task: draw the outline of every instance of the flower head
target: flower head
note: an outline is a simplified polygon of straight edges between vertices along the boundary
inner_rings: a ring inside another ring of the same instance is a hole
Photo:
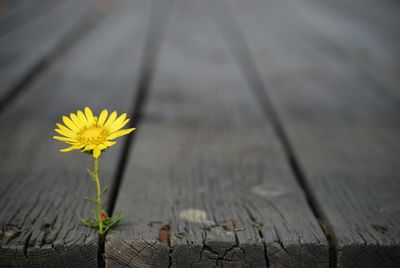
[[[130,133],[135,130],[135,128],[121,129],[130,121],[126,117],[126,112],[118,117],[116,111],[113,111],[108,117],[108,110],[103,110],[98,117],[94,116],[90,108],[86,107],[83,112],[78,110],[76,114],[72,113],[71,112],[70,117],[65,116],[61,117],[65,125],[57,123],[57,127],[56,132],[63,136],[54,136],[53,138],[64,142],[72,146],[59,150],[62,152],[68,152],[79,148],[82,152],[86,151],[92,153],[94,158],[98,158],[101,154],[101,151],[115,144],[114,139]]]

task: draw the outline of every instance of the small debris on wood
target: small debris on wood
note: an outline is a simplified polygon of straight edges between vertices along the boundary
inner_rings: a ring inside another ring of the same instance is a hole
[[[253,222],[252,224],[253,228],[254,226],[258,231],[261,230],[262,226],[263,225]]]
[[[236,232],[240,232],[245,231],[245,228],[243,227],[237,227],[233,230]]]
[[[235,225],[235,221],[232,219],[212,225],[205,228],[204,229],[208,231],[209,231],[213,228],[221,227],[224,231],[229,232],[241,232],[247,230],[243,227],[236,227]]]
[[[165,224],[167,225],[162,226],[159,231],[159,239],[161,243],[165,244],[169,244],[170,238],[170,228],[169,224]]]
[[[216,224],[212,221],[207,219],[207,215],[206,215],[205,211],[196,209],[187,209],[180,212],[179,217],[183,220],[199,223],[207,225],[213,225]]]
[[[323,231],[327,237],[331,237],[332,236],[331,232],[324,222],[320,219],[317,219]]]
[[[15,226],[2,226],[2,227],[0,231],[0,236],[3,237],[10,239],[11,239],[18,236],[22,233],[22,230]]]
[[[224,222],[222,222],[218,224],[217,225],[221,227],[226,231],[228,231],[233,232],[234,230],[234,225],[235,227],[234,221],[235,220],[231,219],[229,220],[228,220]]]
[[[46,223],[42,225],[41,230],[43,232],[46,234],[49,234],[52,230],[53,229],[51,224],[47,223]]]

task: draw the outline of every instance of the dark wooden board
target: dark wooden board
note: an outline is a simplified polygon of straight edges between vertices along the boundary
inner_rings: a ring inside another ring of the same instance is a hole
[[[17,87],[36,69],[41,68],[46,61],[51,61],[61,47],[65,47],[69,42],[73,42],[71,38],[79,32],[84,30],[89,22],[94,20],[98,13],[94,0],[70,0],[68,1],[35,1],[40,3],[25,4],[20,8],[8,17],[4,17],[0,27],[1,31],[0,36],[0,101],[8,97],[13,90],[19,90]],[[26,7],[30,12],[25,12]]]
[[[329,42],[335,42],[340,46],[346,44],[345,40],[336,40],[341,36],[326,32],[321,33],[317,28],[308,27],[306,18],[299,16],[293,2],[271,1],[229,1],[231,9],[251,51],[252,58],[256,64],[285,131],[295,156],[304,174],[310,193],[317,201],[316,205],[333,231],[337,253],[337,267],[398,267],[400,263],[400,144],[398,140],[400,132],[399,122],[400,118],[396,106],[397,100],[387,103],[369,93],[376,85],[357,77],[357,69],[348,68],[350,60],[329,51],[329,46],[320,45]],[[349,27],[345,30],[357,35],[357,27]],[[383,62],[376,62],[377,67],[388,68]],[[324,42],[320,39],[323,34],[328,35]],[[398,83],[389,79],[383,83]],[[371,39],[380,38],[372,35]],[[345,46],[340,49],[350,49]]]
[[[124,211],[126,217],[122,224],[108,234],[105,246],[105,262],[108,267],[266,267],[268,261],[276,267],[327,267],[329,258],[327,242],[323,233],[306,202],[304,194],[296,181],[280,144],[271,126],[241,73],[232,55],[207,14],[211,11],[204,2],[183,0],[176,2],[165,38],[143,114],[128,162],[116,204],[116,211]]]
[[[292,25],[292,33],[304,39],[311,45],[313,50],[323,58],[339,61],[343,69],[352,74],[354,78],[359,80],[366,84],[365,93],[369,94],[394,109],[399,110],[400,92],[398,88],[400,81],[400,18],[398,14],[400,10],[400,5],[387,1],[366,1],[362,3],[355,1],[321,1],[307,0],[299,1],[285,0],[285,9],[295,10],[295,17],[302,17],[303,23],[288,22]]]
[[[13,1],[4,7],[3,13],[0,13],[0,36],[5,35],[13,31],[15,31],[33,22],[43,16],[47,13],[61,4],[63,0],[30,0],[26,1]]]
[[[0,153],[2,157],[0,163],[0,176],[1,180],[0,193],[0,231],[0,266],[61,267],[97,267],[99,246],[97,233],[78,222],[81,216],[89,216],[93,206],[83,199],[85,194],[94,195],[96,187],[86,173],[86,168],[92,168],[93,162],[90,156],[84,155],[77,151],[66,153],[59,152],[65,145],[52,139],[56,122],[60,122],[61,116],[82,108],[88,105],[97,113],[104,108],[121,112],[130,112],[133,108],[135,89],[138,77],[149,15],[149,1],[134,0],[136,1],[119,1],[113,12],[79,43],[40,77],[6,109],[0,117]],[[120,139],[118,144],[108,150],[101,159],[101,180],[111,187],[109,194],[113,191],[113,179],[116,175],[125,139]]]

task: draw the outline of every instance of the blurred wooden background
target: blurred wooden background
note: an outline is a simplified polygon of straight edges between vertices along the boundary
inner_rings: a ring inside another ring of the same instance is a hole
[[[240,267],[400,267],[400,2],[393,0],[248,0],[1,0],[0,8],[0,267]],[[79,216],[89,216],[92,207],[82,197],[95,191],[85,171],[91,164],[90,158],[77,152],[62,154],[57,151],[62,146],[52,139],[54,126],[61,116],[90,105],[97,112],[104,108],[129,113],[137,130],[133,136],[122,140],[102,156],[101,180],[110,187],[106,202],[109,213],[124,211],[124,221],[108,234],[105,241],[98,241],[97,234],[79,223]]]

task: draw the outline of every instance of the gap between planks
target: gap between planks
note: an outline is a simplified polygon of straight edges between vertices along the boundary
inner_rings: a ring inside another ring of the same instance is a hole
[[[142,111],[147,99],[149,88],[154,72],[154,71],[161,45],[163,41],[166,30],[167,23],[175,0],[160,1],[152,0],[147,32],[145,40],[145,46],[141,63],[141,68],[136,88],[137,92],[135,98],[133,99],[134,105],[129,117],[134,120],[130,120],[129,127],[139,127],[142,119]],[[136,136],[136,132],[133,132],[125,141],[121,159],[115,180],[114,181],[108,204],[108,210],[112,216],[114,210],[115,202],[117,198],[130,150],[132,150],[134,141]]]
[[[71,27],[64,36],[60,38],[55,46],[47,52],[48,53],[39,59],[25,72],[20,76],[14,85],[11,86],[0,100],[0,114],[11,105],[15,99],[29,87],[40,75],[44,73],[57,61],[73,47],[77,43],[96,27],[97,24],[108,14],[103,14],[95,9],[89,8],[88,9],[75,25]]]
[[[391,107],[378,102],[365,91],[373,90],[374,85],[366,84],[353,77],[358,77],[348,59],[333,51],[322,42],[318,42],[319,37],[314,28],[310,30],[302,25],[302,18],[296,15],[297,8],[285,6],[279,1],[255,1],[254,7],[241,6],[238,1],[230,1],[231,7],[246,39],[253,55],[259,71],[263,74],[262,78],[275,104],[276,109],[296,154],[301,156],[298,160],[307,176],[307,181],[331,225],[335,232],[338,266],[349,265],[364,267],[374,267],[379,264],[394,265],[398,258],[398,216],[396,192],[396,154],[399,148],[395,142],[386,143],[390,140],[395,141],[397,116]],[[350,137],[358,137],[353,141],[340,140],[340,133],[345,133]],[[360,29],[351,24],[344,27],[354,34]],[[346,49],[346,38],[342,35],[341,44],[342,48]],[[346,196],[329,195],[335,191],[339,194],[346,191]],[[379,49],[369,51],[376,56],[380,56]],[[366,148],[379,148],[381,154]],[[327,185],[328,191],[324,191],[319,185]],[[313,152],[312,158],[308,155],[308,150]],[[341,186],[339,179],[346,180]],[[385,82],[396,81],[396,79],[389,79]],[[361,125],[366,131],[359,131]],[[378,61],[370,60],[380,66]],[[293,28],[298,30],[293,35]],[[390,65],[384,69],[391,70]],[[329,207],[330,202],[336,205]],[[359,48],[366,48],[360,44]]]
[[[131,263],[131,259],[135,257],[130,255],[143,253],[143,258],[145,259],[148,255],[146,251],[146,250],[149,246],[151,248],[155,247],[155,252],[152,253],[157,254],[159,254],[160,259],[160,263],[157,263],[157,264],[161,264],[161,260],[165,266],[169,265],[170,267],[173,263],[172,262],[172,258],[177,257],[178,257],[179,252],[177,253],[179,249],[176,244],[175,247],[172,245],[171,237],[167,237],[166,239],[160,239],[161,243],[162,244],[168,245],[168,247],[164,247],[162,246],[164,245],[160,245],[160,249],[157,244],[157,240],[156,239],[154,244],[151,243],[153,238],[154,237],[145,237],[143,232],[140,232],[141,225],[135,226],[129,226],[129,221],[127,226],[126,224],[125,226],[125,230],[123,226],[120,226],[120,230],[119,231],[124,231],[124,230],[128,232],[137,233],[139,237],[135,237],[138,239],[136,240],[132,240],[133,245],[129,244],[131,237],[126,238],[126,237],[123,238],[118,235],[118,230],[115,230],[115,233],[109,235],[108,237],[109,241],[107,241],[106,248],[106,254],[110,254],[109,255],[106,260],[108,259],[110,261],[106,263],[110,265],[110,266],[115,265],[127,265],[127,263]],[[210,245],[205,243],[204,239],[203,238],[203,243],[201,243],[200,247],[203,246],[203,247],[199,249],[200,253],[200,259],[202,259],[202,255],[214,255],[219,256],[217,260],[217,262],[225,261],[223,260],[224,256],[228,253],[230,254],[235,250],[240,250],[242,249],[237,247],[237,242],[231,241],[226,241],[228,240],[222,241],[216,240],[210,242],[215,242],[213,248],[210,247]],[[152,234],[155,234],[159,229],[160,233],[160,238],[161,238],[161,230],[164,230],[163,234],[164,233],[168,233],[170,232],[165,230],[172,228],[180,228],[183,226],[177,226],[167,227],[166,225],[160,226],[158,226],[162,228],[158,229],[157,226],[159,224],[164,224],[165,222],[160,223],[156,222],[156,223],[149,222],[148,225],[144,224],[143,228],[152,228]],[[220,256],[220,252],[216,252],[224,249],[224,247],[220,247],[218,248],[214,246],[216,246],[216,242],[223,244],[222,242],[226,242],[225,243],[230,245],[226,245],[226,249],[225,253]],[[198,205],[207,209],[209,208],[209,207],[204,200],[200,198],[199,200],[200,204]],[[130,220],[135,220],[138,216],[140,219],[140,215],[136,214],[131,211],[130,216]],[[121,195],[117,198],[119,199],[123,198],[127,199],[127,192],[129,187],[124,187],[125,191],[125,196]],[[320,228],[315,222],[316,228],[317,231],[318,229],[318,232],[321,232],[321,238],[325,239],[325,237],[322,233]],[[140,202],[143,202],[145,199],[142,197],[136,197],[136,203]],[[251,104],[253,101],[253,96],[251,92],[249,95],[249,99],[246,96],[246,100],[251,100]],[[135,145],[136,150],[138,150],[143,149],[143,145],[141,142],[142,147],[140,147],[138,142],[138,145]],[[261,119],[262,118],[263,122],[268,120],[265,120],[265,117],[261,111],[260,116]],[[189,245],[185,245],[179,244],[178,246],[181,246],[181,251],[180,251],[182,254],[183,250],[182,252],[183,247],[187,247]],[[281,248],[285,251],[286,251],[285,247],[282,242],[279,248]],[[327,254],[323,256],[327,264],[328,258],[328,254]],[[140,186],[144,186],[135,184],[135,189],[140,189]],[[315,221],[315,217],[310,214],[310,219],[312,219],[312,221]],[[199,167],[199,168],[203,168],[203,164],[200,160]],[[213,210],[210,210],[210,215],[212,215],[212,217],[216,217],[213,214]],[[151,264],[155,264],[156,266],[156,260],[151,260]],[[175,36],[174,35],[175,38],[170,37],[172,38],[168,41],[179,39]],[[178,119],[181,117],[177,116],[179,115],[172,112],[172,116],[176,115]],[[266,256],[263,250],[262,258],[265,258]],[[168,85],[163,85],[162,89],[163,88],[168,88]],[[174,177],[175,179],[175,174],[171,174],[171,178]],[[300,192],[302,197],[304,192],[300,191],[299,191],[299,194]],[[174,84],[169,86],[174,87],[178,85]],[[151,122],[147,124],[148,129],[150,126]],[[182,206],[178,203],[175,203],[176,206]],[[185,14],[185,11],[184,13],[182,9],[180,14]],[[114,252],[113,248],[114,250],[117,246],[118,250]],[[208,32],[205,33],[207,33],[206,37],[210,37]],[[197,178],[197,179],[201,179],[203,175],[199,174],[201,178]],[[224,171],[223,169],[219,169],[221,173],[222,172]],[[303,206],[308,209],[306,211],[310,210],[307,206]],[[202,29],[204,28],[200,28],[200,33],[202,33]],[[260,106],[257,104],[253,106],[255,107]],[[293,184],[297,187],[297,182]],[[134,163],[139,159],[135,159],[136,160],[132,162]],[[132,206],[132,203],[130,203],[129,202],[129,206]],[[126,183],[126,179],[124,179],[124,184]],[[154,100],[153,98],[153,105],[155,105]],[[214,106],[210,105],[211,106],[207,108],[211,108]],[[181,115],[186,115],[187,116],[185,112]],[[174,18],[180,17],[178,16],[174,16]],[[181,55],[179,51],[177,55]],[[166,129],[165,127],[165,131],[168,131],[167,127]],[[192,178],[196,181],[196,177]],[[131,193],[130,192],[129,197],[133,194]],[[218,218],[217,220],[216,218],[216,222],[219,222]],[[213,103],[212,100],[208,100],[212,103]],[[204,172],[205,171],[201,169],[200,171]],[[165,52],[164,54],[164,61],[165,59]],[[171,106],[175,108],[176,105]],[[160,122],[157,119],[156,120],[156,122]],[[157,217],[162,217],[159,215],[157,215]],[[136,172],[137,169],[133,168]],[[197,17],[199,15],[197,15],[193,17]],[[182,116],[182,119],[186,117]],[[183,163],[182,166],[186,166]],[[182,170],[183,173],[186,170]],[[137,213],[140,210],[136,210]],[[179,242],[175,241],[175,244]],[[138,249],[135,249],[137,245]],[[147,157],[145,156],[144,155],[144,159]],[[149,265],[150,265],[149,263],[145,263]],[[132,200],[127,200],[130,201],[134,201]],[[146,240],[146,239],[150,239],[151,240]],[[139,251],[138,253],[134,252]],[[257,110],[260,108],[256,108]],[[158,159],[154,159],[152,160],[156,160]],[[236,235],[236,239],[237,241],[237,237]],[[326,253],[328,252],[326,249]],[[172,45],[170,48],[173,47]],[[288,171],[290,172],[289,168]],[[137,177],[138,175],[134,176]],[[142,183],[146,184],[145,182]],[[113,256],[111,255],[116,254]],[[205,97],[202,95],[201,95],[201,96]],[[183,121],[186,122],[186,121],[187,120]],[[161,128],[164,129],[164,127]],[[141,129],[141,130],[145,131],[142,129]],[[149,134],[149,133],[150,132],[146,133]],[[145,160],[143,160],[143,161],[147,161]],[[125,208],[128,209],[128,207]],[[248,216],[252,217],[249,215],[248,215]],[[147,219],[150,220],[150,219],[151,218]],[[159,252],[156,251],[160,250],[159,251]],[[169,258],[168,259],[168,260],[165,259]],[[126,263],[123,262],[126,261]],[[189,117],[190,119],[190,114]],[[134,166],[137,167],[139,166]],[[139,176],[140,178],[140,173]],[[167,173],[166,176],[168,175]],[[140,181],[135,181],[138,182]],[[145,186],[146,187],[149,185]],[[127,204],[128,204],[128,203],[124,203]],[[247,213],[242,213],[245,214]]]
[[[145,39],[145,43],[139,76],[136,88],[136,94],[133,100],[133,110],[129,113],[131,120],[128,125],[129,128],[134,127],[138,128],[140,125],[142,117],[142,111],[147,99],[149,88],[154,72],[154,68],[157,62],[158,56],[168,22],[175,0],[161,1],[152,0],[149,19],[148,18],[147,30]],[[117,199],[130,151],[134,148],[134,143],[136,135],[135,131],[125,139],[120,159],[113,182],[111,187],[110,196],[106,209],[112,217],[115,205]],[[107,233],[104,238],[99,240],[98,267],[101,268],[105,267],[104,254]]]
[[[336,239],[332,229],[323,211],[320,207],[315,196],[310,188],[306,179],[302,168],[298,161],[287,134],[282,124],[272,99],[269,95],[267,86],[264,83],[253,59],[248,45],[236,20],[226,0],[218,2],[215,6],[215,9],[211,9],[214,13],[209,15],[215,20],[216,25],[227,45],[231,50],[244,77],[260,106],[273,127],[276,135],[280,141],[288,162],[294,174],[306,197],[307,202],[319,224],[329,244],[329,267],[334,268],[337,264],[337,258]],[[263,236],[261,230],[259,235]]]
[[[134,5],[138,5],[133,21],[128,11],[118,8],[125,15],[118,17],[118,13],[114,12],[105,23],[95,29],[94,33],[87,36],[73,47],[62,59],[57,58],[50,66],[29,85],[29,90],[27,89],[0,117],[7,122],[18,122],[17,126],[11,123],[2,129],[2,134],[7,135],[9,129],[15,128],[18,134],[24,133],[24,125],[26,117],[31,117],[30,123],[35,124],[35,126],[27,137],[32,139],[37,138],[39,131],[46,131],[48,126],[47,119],[53,125],[54,118],[50,114],[56,114],[63,113],[79,105],[93,105],[98,109],[102,101],[108,105],[115,105],[125,109],[130,110],[131,102],[117,97],[120,95],[130,93],[132,90],[131,86],[123,87],[123,83],[115,88],[112,79],[125,80],[125,69],[139,70],[140,67],[136,68],[137,62],[134,58],[140,59],[141,51],[141,40],[145,39],[140,37],[142,28],[144,33],[147,21],[147,8],[149,5],[144,1],[130,2],[126,1],[125,4]],[[67,247],[69,242],[72,244],[76,242],[72,239],[68,240],[65,252],[60,252],[65,248],[58,248],[56,252],[52,252],[41,259],[37,256],[44,256],[48,251],[53,250],[54,241],[64,246],[62,239],[71,233],[73,229],[66,230],[61,219],[64,214],[54,216],[54,219],[47,223],[46,216],[51,219],[56,210],[55,209],[38,212],[45,216],[35,217],[31,224],[27,223],[22,229],[27,233],[26,237],[23,242],[24,244],[19,243],[20,247],[15,249],[15,255],[2,256],[1,261],[12,263],[11,264],[19,262],[29,262],[32,255],[32,265],[49,262],[57,256],[57,261],[65,261],[56,254],[63,254],[66,256],[69,266],[79,263],[79,256],[69,257],[78,252],[94,256],[90,260],[90,265],[99,264],[97,259],[98,243],[96,232],[80,225],[74,221],[74,227],[79,225],[79,229],[87,232],[79,245],[72,249]],[[54,162],[49,155],[54,153],[56,145],[47,135],[41,135],[42,140],[36,140],[23,150],[25,151],[23,155],[18,155],[23,146],[14,149],[8,160],[16,159],[29,164],[23,167],[29,171],[33,166],[40,171],[48,167],[57,169],[62,156],[56,156]],[[40,187],[47,187],[59,190],[60,192],[67,191],[70,184],[58,186],[53,185],[51,180],[47,181],[44,179],[36,184]],[[45,233],[45,239],[48,235],[49,240],[34,240],[45,231],[40,229],[40,225],[43,220],[52,227],[49,234]],[[15,213],[7,222],[7,218],[1,219],[11,225],[16,224],[25,225],[25,219],[20,223],[15,217],[21,216],[20,210],[16,209]],[[123,51],[122,49],[129,49],[129,59],[125,53],[123,58],[109,56],[112,48],[119,49],[119,56]],[[118,64],[113,67],[119,67],[118,72],[112,73],[104,63],[110,63],[110,59],[118,60]],[[0,146],[4,152],[11,152],[7,146],[18,138],[18,135],[8,135],[13,138]],[[76,167],[82,164],[77,158],[75,158],[66,155],[62,157],[68,158],[72,164],[76,164],[75,169],[68,167],[68,170],[77,171]],[[121,38],[124,33],[127,38],[133,38],[134,34],[138,34],[134,40],[139,40],[139,47],[131,42],[124,42]],[[97,97],[85,104],[88,99],[84,89],[87,89],[88,86]],[[115,171],[113,162],[117,163],[117,161],[110,161],[107,168],[103,174],[107,172],[112,175]],[[35,158],[30,159],[32,150],[41,145],[45,145],[41,147],[48,150],[38,150],[35,155]],[[117,148],[107,156],[113,159],[121,155]],[[108,27],[120,27],[125,26],[125,32],[110,31]],[[31,210],[35,207],[41,197],[45,195],[42,190],[34,201]],[[13,168],[20,169],[7,162],[5,158],[1,165],[7,166],[11,172]],[[81,76],[77,76],[76,70],[77,66],[88,71]],[[11,115],[25,115],[17,120],[7,120]],[[79,205],[77,206],[70,206],[74,213],[79,210],[85,209]],[[52,199],[57,193],[51,193],[55,191],[49,191],[45,198]],[[130,85],[134,84],[136,80],[135,76],[129,75]],[[33,182],[24,176],[21,176],[22,183]],[[75,180],[78,175],[71,173],[71,174],[63,172],[63,176],[73,176]],[[61,100],[58,105],[42,105],[49,102],[55,103],[57,100]],[[86,190],[87,182],[82,182],[83,186],[79,190]],[[32,111],[37,111],[41,112],[41,116],[33,115]],[[22,261],[16,253],[21,248]],[[108,45],[102,46],[103,41],[111,41]],[[5,187],[9,193],[17,190]],[[45,202],[49,207],[56,206],[50,202]],[[90,73],[92,65],[97,70]],[[44,248],[42,253],[42,244],[46,244],[48,248]],[[5,247],[0,249],[5,252],[9,249]],[[93,45],[97,45],[100,44],[96,49],[92,49]],[[5,213],[4,217],[9,217],[5,208]],[[60,230],[66,234],[59,236]],[[46,126],[42,128],[37,126],[41,124]],[[54,149],[53,153],[48,151],[50,148]],[[95,83],[99,83],[100,87],[98,89]],[[60,197],[64,202],[65,195]],[[46,161],[40,161],[39,158],[46,159]],[[61,76],[66,79],[56,79]],[[78,92],[82,95],[76,98]],[[77,240],[82,236],[76,235]],[[34,228],[35,235],[31,235]],[[114,91],[109,91],[110,86]],[[42,98],[44,93],[47,98]],[[26,112],[21,114],[21,109]],[[6,193],[1,197],[6,198]],[[93,80],[92,74],[96,74]],[[72,200],[76,203],[81,201]],[[110,34],[112,36],[105,35],[105,33]],[[29,105],[22,105],[25,103],[29,103]],[[65,215],[70,212],[66,210]],[[54,169],[52,173],[55,177]],[[39,176],[40,179],[45,176]],[[81,174],[80,168],[78,173]],[[85,249],[80,252],[81,248]],[[18,178],[18,174],[14,175]],[[40,163],[40,165],[33,165]],[[14,182],[18,180],[11,180]],[[73,98],[67,99],[72,96]]]

